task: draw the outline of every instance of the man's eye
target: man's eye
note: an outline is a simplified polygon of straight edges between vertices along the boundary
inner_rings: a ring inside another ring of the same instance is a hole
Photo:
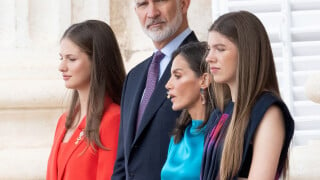
[[[147,4],[147,2],[137,2],[136,5],[137,8],[146,6]]]

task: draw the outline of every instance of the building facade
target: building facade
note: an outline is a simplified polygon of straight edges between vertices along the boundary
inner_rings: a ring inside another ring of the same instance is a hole
[[[0,60],[1,64],[0,69],[0,133],[0,179],[45,179],[46,165],[53,138],[56,123],[60,115],[64,112],[69,93],[65,88],[61,75],[58,71],[59,59],[59,39],[66,28],[72,24],[89,19],[98,19],[107,22],[115,32],[121,48],[127,71],[142,60],[151,55],[153,48],[152,42],[143,33],[134,11],[134,0],[128,0],[19,0],[0,0]],[[315,153],[320,151],[320,142],[312,140],[320,138],[320,116],[319,105],[308,100],[303,93],[303,83],[309,74],[320,69],[320,54],[314,50],[320,48],[320,26],[311,26],[314,18],[320,18],[320,0],[303,0],[263,1],[255,0],[249,1],[229,0],[191,0],[188,16],[191,29],[195,31],[200,40],[205,41],[207,37],[207,30],[215,18],[226,12],[242,9],[246,9],[258,15],[266,26],[272,42],[275,54],[280,84],[285,101],[290,104],[291,110],[297,120],[298,137],[296,135],[292,150],[292,156],[291,175],[292,179],[315,179],[320,178],[320,174],[310,163],[320,163],[314,159]],[[305,22],[300,19],[308,16],[309,21]],[[312,113],[312,117],[306,115],[306,111]],[[311,140],[312,144],[305,142],[306,138]]]

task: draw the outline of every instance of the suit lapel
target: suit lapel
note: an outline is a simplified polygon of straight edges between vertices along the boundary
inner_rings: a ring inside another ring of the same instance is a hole
[[[129,119],[130,117],[129,123],[127,129],[127,137],[129,145],[129,147],[131,146],[133,141],[135,137],[136,131],[136,123],[137,113],[139,108],[140,102],[145,86],[145,84],[147,76],[148,68],[151,62],[152,58],[152,56],[148,58],[146,63],[140,68],[141,70],[140,72],[136,73],[136,77],[133,77],[135,85],[131,85],[130,87],[136,87],[138,88],[130,89],[131,93],[130,95],[134,96],[133,97],[131,102],[128,103],[132,103],[131,104],[127,110],[129,110],[128,117]],[[130,150],[129,148],[128,151]]]
[[[156,86],[156,87],[151,97],[149,102],[154,102],[152,103],[147,105],[145,112],[141,120],[141,123],[137,131],[135,136],[131,136],[131,137],[135,137],[133,141],[132,146],[133,146],[145,128],[148,124],[153,118],[152,118],[163,103],[166,99],[166,95],[167,89],[166,91],[165,85],[169,79],[170,77],[170,73],[171,69],[172,61],[170,61],[163,75]],[[146,71],[143,77],[143,78],[139,79],[144,81],[140,82],[138,87],[143,90],[139,91],[140,95],[136,97],[135,106],[134,106],[131,118],[135,118],[136,120],[138,108],[142,94],[144,87],[145,89],[145,84],[144,82],[146,81],[147,71]],[[195,36],[194,32],[191,32],[184,40],[180,45],[181,46],[190,42],[197,41],[198,41],[197,37]],[[150,56],[148,66],[144,69],[148,69],[149,65],[151,61],[152,57],[151,58]],[[134,129],[136,126],[136,124],[132,124],[131,125]],[[135,120],[133,121],[129,121],[132,122],[136,122]]]
[[[180,45],[181,46],[186,44],[190,42],[198,42],[198,40],[194,32],[192,31],[184,40]]]
[[[84,117],[79,125],[76,129],[66,145],[65,152],[64,150],[62,161],[60,162],[62,165],[61,173],[58,174],[58,179],[62,179],[66,166],[71,156],[78,147],[80,147],[80,145],[86,141],[82,140],[84,139],[84,130],[86,123],[86,117]],[[65,135],[66,129],[64,128],[65,129],[62,137]],[[61,138],[60,144],[61,143],[63,138]]]
[[[147,105],[145,112],[142,118],[140,126],[137,131],[134,142],[133,145],[137,139],[141,134],[143,130],[147,125],[153,118],[152,118],[163,103],[166,99],[166,95],[167,89],[166,91],[165,85],[169,79],[170,77],[170,73],[172,61],[171,63],[170,61],[164,73],[161,78],[157,84],[155,89],[151,97],[149,102],[154,102],[152,103]]]

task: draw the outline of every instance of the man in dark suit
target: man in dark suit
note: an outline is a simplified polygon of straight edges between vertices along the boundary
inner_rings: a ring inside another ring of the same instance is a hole
[[[187,12],[191,0],[135,0],[135,10],[144,31],[152,40],[157,52],[161,51],[162,55],[158,58],[158,55],[154,55],[148,58],[131,70],[128,74],[123,88],[121,106],[121,121],[117,157],[112,178],[112,180],[127,180],[131,179],[142,180],[159,180],[162,167],[166,160],[170,135],[176,120],[181,112],[174,112],[171,107],[172,105],[171,101],[166,98],[166,92],[165,85],[170,76],[171,64],[171,53],[180,46],[189,42],[198,41],[195,35],[188,27]],[[157,81],[153,88],[149,88],[152,81],[150,74],[156,74]],[[155,59],[161,59],[160,64],[156,65],[151,65]],[[157,73],[151,73],[152,67],[158,67]]]

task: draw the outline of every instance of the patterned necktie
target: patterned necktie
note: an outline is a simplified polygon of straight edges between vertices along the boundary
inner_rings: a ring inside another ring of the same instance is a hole
[[[136,132],[139,126],[144,112],[146,107],[155,88],[159,76],[160,62],[163,58],[165,56],[161,51],[157,51],[154,55],[151,63],[148,70],[146,85],[142,99],[140,103],[137,120],[136,128]]]

